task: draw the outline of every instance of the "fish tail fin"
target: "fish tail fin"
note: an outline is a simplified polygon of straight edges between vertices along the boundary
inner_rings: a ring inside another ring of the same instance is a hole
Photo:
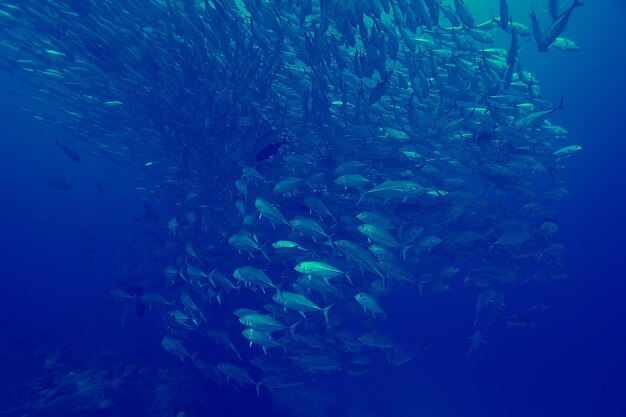
[[[415,246],[416,245],[407,245],[402,247],[402,255],[403,261],[406,261],[406,255],[409,250]]]
[[[360,191],[359,197],[357,201],[356,205],[359,205],[363,200],[365,198],[366,192]]]
[[[262,385],[262,383],[260,382],[256,382],[258,383],[254,383],[256,391],[258,397],[260,398],[260,389]]]
[[[289,326],[289,331],[293,339],[294,338],[295,340],[295,328],[301,324],[302,322],[303,321],[299,321],[293,324],[294,325]]]
[[[215,285],[214,277],[217,271],[218,271],[217,269],[213,269],[208,275],[207,277],[209,281],[214,288],[217,288],[216,283]]]
[[[328,324],[329,326],[329,320],[328,313],[330,309],[335,305],[333,304],[332,304],[328,306],[327,307],[322,309],[327,326]]]
[[[560,102],[557,108],[557,109],[562,110],[564,110],[565,109],[564,104],[564,96],[562,96],[560,100]]]

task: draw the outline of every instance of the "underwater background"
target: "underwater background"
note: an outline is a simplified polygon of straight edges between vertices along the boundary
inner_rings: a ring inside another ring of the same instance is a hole
[[[142,185],[131,168],[88,153],[79,144],[71,143],[83,159],[78,165],[53,145],[56,138],[64,138],[63,127],[41,124],[19,109],[33,105],[26,99],[5,91],[33,88],[4,72],[0,77],[0,118],[3,127],[0,142],[0,306],[0,416],[175,416],[182,411],[188,416],[300,416],[506,416],[517,417],[580,416],[626,416],[626,265],[626,196],[626,106],[626,46],[626,3],[618,0],[589,1],[575,13],[565,33],[582,47],[576,54],[556,51],[541,55],[529,44],[520,52],[525,68],[534,72],[541,83],[543,96],[555,103],[563,96],[566,110],[556,113],[551,120],[569,131],[568,143],[582,145],[583,151],[569,158],[561,175],[570,194],[559,203],[555,221],[559,226],[559,241],[566,246],[567,278],[546,281],[531,288],[520,285],[507,297],[505,309],[532,300],[546,307],[533,318],[533,328],[494,327],[485,335],[486,345],[467,356],[476,300],[454,292],[434,294],[419,301],[428,304],[429,317],[404,315],[392,306],[402,306],[412,295],[400,292],[386,303],[389,314],[402,319],[386,323],[389,334],[425,332],[433,346],[404,366],[393,367],[383,361],[372,364],[367,375],[321,377],[309,387],[258,395],[249,386],[238,391],[206,380],[188,361],[181,361],[159,346],[164,335],[162,315],[151,310],[140,316],[116,303],[109,293],[123,281],[124,269],[149,244],[135,218],[144,213]],[[497,1],[465,0],[479,22],[498,14]],[[510,0],[511,16],[525,23],[533,3],[539,10],[541,2]],[[60,178],[73,186],[63,191],[49,185]],[[169,208],[155,204],[155,210],[167,221]]]

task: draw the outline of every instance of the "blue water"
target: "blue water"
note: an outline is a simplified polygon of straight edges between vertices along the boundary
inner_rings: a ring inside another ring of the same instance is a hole
[[[67,158],[51,144],[63,131],[38,124],[20,110],[25,100],[0,92],[0,189],[0,305],[0,415],[24,401],[34,401],[34,387],[56,386],[54,381],[84,372],[93,392],[105,391],[115,406],[84,410],[68,400],[36,415],[173,416],[182,409],[190,416],[223,415],[288,416],[302,407],[316,409],[319,416],[500,416],[523,417],[574,416],[626,416],[626,283],[626,215],[626,133],[626,47],[626,3],[616,0],[588,1],[583,10],[572,18],[567,34],[582,46],[581,52],[537,54],[530,44],[522,50],[524,66],[537,74],[545,96],[555,101],[564,95],[566,109],[552,119],[570,131],[568,142],[580,144],[584,150],[567,161],[563,179],[570,193],[558,211],[559,236],[565,247],[569,278],[519,287],[507,300],[507,307],[531,298],[551,306],[536,317],[536,329],[495,329],[486,336],[488,344],[472,355],[466,356],[475,300],[458,293],[441,293],[419,301],[430,316],[410,316],[389,324],[391,334],[407,333],[419,341],[414,329],[427,329],[435,348],[403,367],[392,367],[382,360],[364,377],[337,376],[302,393],[302,398],[262,395],[258,399],[252,389],[219,388],[160,347],[163,330],[160,315],[149,312],[142,319],[115,304],[108,292],[123,280],[123,272],[147,241],[134,235],[138,228],[132,217],[142,214],[140,185],[130,170],[82,151],[80,166]],[[54,178],[62,178],[73,184],[73,190],[61,191],[48,186]],[[526,16],[530,1],[512,5],[513,16]],[[498,8],[482,3],[479,14],[488,17]],[[2,74],[0,84],[15,86],[16,80]],[[107,187],[105,196],[98,192],[95,182]],[[407,300],[398,295],[398,305]]]

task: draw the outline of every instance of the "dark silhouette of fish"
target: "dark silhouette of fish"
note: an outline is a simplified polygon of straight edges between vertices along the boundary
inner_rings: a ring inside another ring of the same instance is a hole
[[[81,162],[81,158],[79,154],[78,153],[67,146],[63,144],[57,139],[55,137],[55,141],[53,145],[60,147],[64,154],[69,158],[75,162],[79,163]]]
[[[258,151],[255,156],[255,160],[258,162],[266,160],[277,153],[281,147],[283,145],[287,142],[286,139],[283,139],[279,142],[271,143],[265,146]]]
[[[60,179],[57,179],[50,181],[49,185],[54,188],[60,190],[68,190],[74,188],[71,184],[64,180]]]

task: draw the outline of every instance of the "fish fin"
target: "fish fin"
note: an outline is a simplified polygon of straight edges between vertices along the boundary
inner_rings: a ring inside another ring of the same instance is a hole
[[[408,245],[403,247],[402,248],[402,255],[403,261],[406,261],[406,255],[409,250],[415,246],[416,245]]]
[[[333,304],[332,304],[328,306],[327,307],[322,309],[326,323],[329,324],[329,320],[328,313],[330,309],[335,305]]]
[[[217,287],[215,283],[213,278],[214,276],[217,271],[217,269],[213,269],[208,275],[207,277],[209,281],[214,288],[218,288]]]
[[[293,324],[294,325],[289,326],[289,331],[293,339],[294,338],[295,340],[295,328],[303,322],[299,321]]]

